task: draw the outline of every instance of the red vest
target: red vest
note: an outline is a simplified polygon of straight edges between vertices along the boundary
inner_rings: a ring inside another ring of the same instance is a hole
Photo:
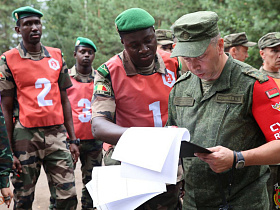
[[[166,125],[168,114],[168,100],[169,94],[177,78],[178,62],[176,58],[170,58],[170,54],[165,52],[160,52],[160,54],[165,62],[167,74],[155,73],[151,75],[142,75],[138,74],[133,76],[127,76],[121,60],[117,55],[110,59],[106,64],[110,72],[113,90],[115,94],[116,110],[116,124],[125,127],[162,127]]]
[[[15,48],[5,53],[7,64],[12,73],[17,88],[17,97],[19,105],[19,121],[23,126],[28,128],[50,126],[63,124],[64,120],[59,87],[58,80],[62,66],[62,60],[61,51],[58,49],[46,47],[52,57],[46,57],[40,60],[36,61],[29,59],[22,59],[17,49]]]
[[[93,92],[93,82],[89,83],[84,83],[76,81],[74,78],[70,77],[72,82],[73,86],[67,89],[67,92],[69,100],[71,104],[72,110],[72,115],[75,133],[76,137],[82,139],[80,140],[85,140],[94,139],[94,138],[91,131],[91,122],[90,124],[91,116],[91,100]]]

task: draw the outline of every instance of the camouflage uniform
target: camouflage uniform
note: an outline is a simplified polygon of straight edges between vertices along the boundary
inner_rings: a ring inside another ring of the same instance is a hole
[[[189,72],[182,76],[175,84],[170,94],[169,103],[169,109],[168,125],[175,125],[179,127],[186,127],[190,132],[191,142],[195,143],[204,147],[213,147],[219,145],[226,147],[232,150],[242,151],[257,147],[265,143],[266,140],[252,113],[252,101],[254,86],[257,79],[261,83],[269,80],[266,76],[256,71],[250,66],[244,63],[236,61],[230,55],[219,78],[215,81],[210,89],[202,94],[201,80],[196,76]],[[222,197],[220,193],[222,188],[227,200],[234,210],[241,210],[248,209],[261,210],[268,209],[269,204],[266,183],[269,177],[269,170],[268,166],[251,166],[238,170],[234,170],[234,174],[229,170],[218,175],[211,170],[208,164],[197,158],[184,158],[183,161],[185,185],[186,194],[184,198],[183,209],[193,210],[197,209],[202,210],[217,210],[222,203]],[[233,176],[231,191],[229,196],[229,182],[230,176]],[[233,96],[243,96],[243,101],[239,98]],[[230,93],[229,97],[225,97]]]
[[[85,186],[92,178],[92,171],[93,167],[97,166],[101,166],[102,154],[102,146],[103,142],[93,139],[81,139],[80,146],[79,144],[80,157],[81,165],[82,177],[83,185],[81,203],[82,201],[82,209],[93,209],[93,202]],[[94,79],[94,71],[92,71],[92,74],[88,75],[82,75],[78,73],[77,74],[76,68],[77,67],[73,66],[70,71],[70,76],[71,76],[79,82],[86,83],[92,82]],[[76,136],[78,136],[77,133]]]
[[[14,186],[14,196],[15,209],[32,209],[32,203],[34,199],[34,192],[36,183],[40,174],[41,164],[43,166],[47,176],[50,189],[53,189],[57,209],[76,209],[77,201],[75,186],[74,174],[72,158],[66,142],[66,130],[64,125],[60,125],[37,128],[26,128],[21,125],[18,119],[18,106],[16,98],[14,99],[16,109],[14,113],[15,120],[12,143],[12,146],[14,154],[19,160],[22,166],[23,172],[19,174],[20,178],[14,175],[12,178],[12,182]],[[10,96],[12,92],[16,92],[16,86],[11,72],[7,65],[5,56],[2,56],[0,67],[0,71],[4,77],[0,83],[1,95]],[[44,46],[42,45],[40,54],[32,54],[28,53],[21,42],[17,47],[18,50],[22,59],[30,59],[37,60],[51,56]],[[72,85],[68,74],[67,67],[63,58],[63,64],[58,81],[60,89],[66,89]]]
[[[0,107],[0,189],[9,187],[10,186],[9,181],[9,174],[11,173],[13,160],[12,157],[12,153],[11,153],[9,141],[7,137],[7,133],[4,119],[1,106]]]

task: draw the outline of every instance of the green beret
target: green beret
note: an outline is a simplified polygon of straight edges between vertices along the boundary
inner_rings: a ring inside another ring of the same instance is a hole
[[[126,10],[120,14],[119,14],[115,20],[115,24],[119,32],[134,31],[144,29],[153,26],[155,22],[155,19],[146,11],[142,9],[138,8],[131,8],[127,10]]]
[[[258,42],[258,45],[261,50],[267,47],[271,47],[270,48],[280,45],[280,32],[271,32],[267,34],[260,38]]]
[[[36,16],[41,18],[43,15],[43,13],[38,10],[35,9],[29,6],[24,6],[26,7],[21,7],[17,9],[12,12],[12,16],[16,22],[17,21],[20,19],[32,16]]]
[[[88,47],[93,48],[96,53],[97,49],[94,43],[90,39],[82,37],[78,37],[76,40],[75,44],[75,48],[77,46],[84,46]]]

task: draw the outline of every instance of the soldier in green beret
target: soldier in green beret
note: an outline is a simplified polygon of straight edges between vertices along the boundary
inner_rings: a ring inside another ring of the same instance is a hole
[[[248,41],[248,39],[245,32],[240,32],[242,33],[237,33],[226,35],[224,38],[224,51],[230,53],[233,58],[243,62],[245,61],[245,59],[249,57],[248,52],[248,47],[251,47],[256,45],[258,43]]]
[[[280,32],[271,32],[266,34],[259,39],[258,44],[260,51],[260,57],[261,55],[263,61],[263,65],[260,67],[260,71],[265,74],[273,78],[279,87],[280,87]],[[280,204],[279,200],[273,197],[277,198],[280,188],[280,169],[279,164],[275,164],[277,165],[270,165],[271,175],[267,183],[268,190],[270,202],[270,209],[278,209],[280,208]]]
[[[72,85],[64,59],[60,49],[45,46],[41,44],[42,28],[41,18],[43,15],[40,11],[29,6],[18,8],[11,13],[16,22],[15,31],[22,36],[22,40],[17,47],[3,53],[0,64],[0,86],[2,101],[2,106],[12,152],[13,152],[13,167],[19,176],[13,175],[12,182],[14,186],[14,209],[32,209],[35,186],[40,174],[42,164],[47,175],[48,183],[51,190],[54,194],[52,203],[55,203],[55,209],[76,209],[77,201],[75,186],[74,171],[72,158],[77,161],[79,154],[78,148],[75,144],[76,138],[74,131],[70,104],[67,95],[66,89]],[[66,129],[69,135],[70,151],[66,141]]]
[[[154,27],[155,19],[146,11],[139,8],[131,8],[119,14],[115,20],[115,24],[122,43],[124,47],[124,50],[99,67],[95,77],[95,85],[92,103],[92,129],[94,137],[105,142],[103,147],[106,152],[104,161],[107,165],[112,163],[110,156],[114,147],[125,130],[130,127],[160,127],[165,126],[167,118],[168,96],[177,78],[179,69],[179,63],[178,58],[170,58],[170,53],[162,51],[157,51],[157,42]],[[141,205],[138,209],[175,209],[178,203],[179,197],[179,189],[181,186],[181,176],[179,176],[177,185],[167,185],[167,192],[155,197]],[[133,150],[138,148],[130,148]]]
[[[82,204],[82,209],[87,209],[85,210],[93,209],[93,202],[85,186],[92,178],[92,173],[93,167],[97,166],[101,166],[102,154],[102,146],[103,142],[96,140],[93,136],[91,130],[91,126],[90,122],[91,118],[91,109],[90,104],[93,93],[94,81],[94,70],[92,66],[95,56],[97,49],[93,41],[87,38],[81,37],[77,37],[75,44],[74,56],[76,60],[76,64],[71,68],[69,73],[73,86],[67,89],[68,98],[71,104],[74,127],[76,137],[80,139],[80,144],[79,146],[82,176],[83,185],[81,202]]]
[[[169,97],[168,120],[167,125],[187,128],[190,133],[190,141],[201,146],[208,148],[212,154],[196,153],[196,157],[183,157],[185,188],[186,190],[183,203],[183,209],[190,210],[205,209],[209,210],[226,209],[242,210],[247,209],[262,210],[270,208],[266,183],[270,173],[267,164],[280,163],[280,141],[276,141],[280,136],[278,123],[280,118],[279,105],[280,98],[279,89],[274,81],[249,65],[234,59],[224,52],[224,41],[220,36],[218,26],[218,16],[215,12],[207,11],[200,11],[184,15],[175,22],[173,29],[178,41],[171,56],[183,56],[190,71],[180,77],[173,87]]]

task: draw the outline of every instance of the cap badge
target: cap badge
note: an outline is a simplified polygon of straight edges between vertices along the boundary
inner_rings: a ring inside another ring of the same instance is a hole
[[[185,33],[184,31],[181,35],[181,38],[185,39],[183,40],[188,40],[190,36],[190,34],[189,33],[185,31]]]
[[[275,37],[278,39],[280,39],[280,33],[279,32],[275,34]]]
[[[77,40],[75,46],[78,46],[80,44],[80,40]]]
[[[15,16],[18,21],[18,13],[15,13]]]

